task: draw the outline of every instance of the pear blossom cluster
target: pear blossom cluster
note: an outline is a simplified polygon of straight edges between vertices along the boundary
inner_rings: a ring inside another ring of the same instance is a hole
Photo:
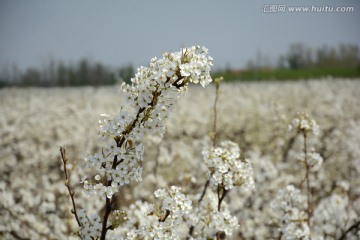
[[[214,230],[220,231],[225,233],[227,236],[231,236],[235,229],[239,227],[238,220],[236,217],[231,215],[229,211],[220,211],[222,212],[216,211],[214,211],[210,214],[209,219],[210,221],[208,225],[208,229],[213,231],[213,236],[215,235]]]
[[[214,210],[209,213],[207,213],[194,218],[197,218],[194,230],[193,235],[190,239],[206,239],[211,238],[216,239],[215,235],[218,232],[223,232],[227,236],[232,236],[234,231],[239,228],[238,220],[235,216],[231,215],[229,211],[220,211]]]
[[[164,129],[164,122],[173,106],[178,95],[186,90],[187,86],[190,82],[199,83],[204,87],[212,81],[210,74],[210,70],[212,65],[212,58],[208,55],[208,51],[205,47],[193,46],[174,53],[163,53],[163,58],[159,59],[155,58],[151,59],[150,67],[140,67],[134,78],[131,79],[132,85],[123,84],[122,89],[126,97],[127,105],[133,107],[129,111],[123,106],[117,115],[102,114],[99,123],[99,128],[100,136],[112,138],[114,141],[99,152],[84,158],[86,165],[94,169],[97,173],[95,181],[91,181],[84,179],[84,190],[88,195],[97,194],[109,198],[118,191],[120,187],[128,184],[132,181],[141,181],[142,170],[141,163],[144,151],[143,146],[140,142],[143,137],[149,135],[162,136]]]
[[[172,186],[169,188],[163,189],[159,189],[154,192],[155,197],[161,199],[162,201],[160,205],[161,207],[158,209],[156,209],[155,213],[160,219],[163,212],[170,212],[172,218],[176,218],[177,216],[181,216],[185,214],[188,214],[192,207],[192,205],[191,201],[187,196],[182,193],[181,192],[181,188],[176,186]]]
[[[140,165],[143,158],[144,149],[142,144],[140,143],[135,147],[128,145],[117,147],[116,143],[114,141],[100,153],[95,153],[94,155],[90,155],[84,158],[87,167],[93,167],[97,169],[98,174],[96,174],[93,180],[83,179],[84,187],[84,192],[88,195],[97,194],[111,198],[114,193],[118,192],[118,187],[129,184],[131,180],[138,182],[142,180],[142,168]],[[107,176],[106,181],[112,181],[110,186],[105,186],[103,183],[103,176]],[[113,168],[113,159],[116,158],[121,159],[115,168]]]
[[[253,169],[249,159],[245,159],[244,161],[240,160],[240,150],[239,146],[235,143],[230,141],[225,141],[220,144],[221,146],[215,148],[213,147],[205,149],[202,153],[204,162],[209,169],[208,173],[210,177],[210,181],[213,185],[218,186],[223,186],[227,191],[235,187],[239,187],[244,190],[249,191],[254,189]]]
[[[96,214],[93,214],[88,217],[86,214],[86,210],[82,209],[78,211],[78,214],[79,220],[81,224],[80,234],[80,238],[83,240],[91,240],[100,238],[102,225],[100,217]]]
[[[298,238],[303,239],[311,239],[311,212],[312,210],[310,186],[310,172],[320,171],[323,159],[319,153],[315,152],[315,150],[308,151],[307,143],[306,139],[307,133],[312,132],[315,136],[319,131],[319,127],[315,121],[315,120],[310,119],[308,115],[304,113],[298,113],[296,118],[292,122],[289,128],[294,128],[303,133],[304,141],[303,152],[299,154],[298,160],[305,163],[306,171],[305,178],[307,195],[303,195],[300,190],[293,185],[288,185],[286,188],[279,191],[277,196],[271,203],[274,213],[274,224],[279,226],[280,232],[280,236],[282,236],[286,239]]]
[[[341,229],[348,229],[354,222],[358,221],[359,217],[352,207],[349,207],[349,200],[348,196],[336,193],[328,197],[322,199],[317,207],[314,212],[313,219],[313,223],[323,227],[320,229],[314,229],[315,231],[314,235],[318,238],[324,233],[329,236],[339,239],[342,233]],[[358,236],[360,234],[358,230]],[[356,239],[356,237],[353,238]]]
[[[310,151],[307,150],[306,140],[304,140],[304,146],[303,150],[304,151],[299,154],[298,160],[305,163],[310,171],[315,171],[313,172],[320,170],[321,167],[323,162],[323,157],[313,148],[312,147]],[[290,128],[297,128],[298,130],[303,132],[305,138],[306,138],[306,133],[311,132],[315,135],[317,135],[319,131],[319,126],[316,122],[316,121],[309,118],[308,114],[304,113],[298,113],[296,119],[295,117],[292,121],[292,125],[290,125]]]
[[[315,120],[309,118],[309,115],[303,112],[299,112],[298,114],[297,112],[297,117],[293,119],[291,123],[288,127],[289,131],[293,130],[300,131],[306,133],[310,132],[314,134],[314,135],[318,135],[319,131],[319,127]]]
[[[235,231],[239,228],[239,224],[238,220],[236,216],[232,215],[226,203],[223,204],[220,212],[217,208],[218,203],[216,194],[212,191],[208,191],[202,202],[201,201],[198,205],[193,207],[193,209],[190,214],[186,218],[187,224],[194,227],[193,228],[190,239],[196,240],[199,239],[216,239],[215,235],[218,232],[226,234],[226,236],[232,236]]]
[[[311,149],[311,151],[307,153],[307,158],[305,158],[305,153],[303,152],[299,154],[299,156],[298,160],[302,162],[306,161],[304,160],[306,159],[311,171],[315,172],[320,170],[323,162],[323,158],[319,153],[314,150],[316,149]]]
[[[103,149],[102,153],[95,153],[94,155],[90,155],[84,158],[87,167],[93,167],[97,169],[98,173],[92,181],[88,180],[85,177],[82,182],[84,183],[84,192],[89,195],[96,194],[110,198],[114,193],[118,192],[118,187],[123,186],[130,183],[131,180],[138,182],[142,180],[142,168],[140,165],[143,158],[144,148],[140,142],[135,148],[129,144],[124,144],[126,146],[118,147],[112,142],[107,149]],[[99,174],[104,175],[107,176],[107,181],[112,181],[110,186],[105,186],[102,181],[103,179]],[[113,160],[115,157],[121,159],[115,168],[113,168]]]
[[[309,239],[310,235],[310,229],[307,223],[307,215],[304,206],[306,206],[306,196],[302,194],[300,190],[293,185],[289,185],[284,189],[280,189],[278,193],[274,199],[270,203],[272,215],[272,224],[277,225],[281,236],[285,239]]]
[[[145,225],[140,227],[140,228],[129,231],[126,238],[127,240],[136,239],[181,239],[180,227],[184,217],[189,213],[192,208],[192,204],[190,199],[185,195],[181,192],[181,187],[172,186],[169,188],[163,189],[159,189],[154,192],[155,197],[161,200],[160,203],[152,205],[148,211],[147,216],[142,216],[148,220]]]
[[[120,114],[113,116],[106,114],[102,114],[102,118],[99,122],[100,130],[100,134],[104,136],[123,137],[129,140],[136,141],[140,140],[144,135],[153,134],[162,134],[164,126],[163,120],[167,118],[169,111],[173,107],[175,100],[179,93],[184,92],[190,82],[197,84],[199,83],[204,87],[212,81],[210,74],[213,59],[208,54],[208,49],[198,46],[194,46],[189,48],[183,48],[181,51],[173,53],[163,53],[163,58],[160,59],[156,58],[151,59],[149,67],[142,67],[138,68],[135,77],[131,79],[132,83],[131,85],[123,83],[121,88],[126,96],[128,106],[131,106],[138,111],[128,111],[122,108]]]

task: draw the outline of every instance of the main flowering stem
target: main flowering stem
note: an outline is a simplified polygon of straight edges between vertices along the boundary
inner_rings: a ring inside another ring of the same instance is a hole
[[[158,102],[158,99],[162,93],[162,91],[157,91],[152,92],[152,100],[147,107],[141,107],[138,111],[134,120],[126,127],[124,132],[122,133],[122,137],[115,137],[114,139],[118,148],[122,147],[126,139],[125,136],[132,132],[135,127],[136,127],[137,123],[145,121],[146,114],[144,117],[140,118],[141,114],[146,110],[151,111],[155,106]],[[105,240],[107,231],[110,227],[107,227],[107,222],[112,209],[113,197],[111,196],[110,198],[106,197],[105,208],[103,219],[101,235],[100,240]],[[171,85],[179,89],[187,84],[187,81],[182,81],[183,77],[180,76],[177,81],[176,81]],[[112,169],[115,170],[118,165],[124,160],[122,159],[118,161],[117,155],[115,155],[112,165]],[[106,186],[106,187],[110,187],[112,183],[112,180],[108,180]],[[166,82],[171,81],[169,77]]]
[[[162,59],[152,58],[149,67],[140,67],[132,81],[131,85],[123,84],[122,89],[127,99],[126,109],[122,106],[119,115],[111,116],[103,113],[99,122],[100,134],[104,139],[109,138],[111,142],[99,152],[84,158],[87,167],[91,168],[96,174],[94,179],[83,178],[84,192],[88,195],[98,194],[105,198],[105,205],[102,220],[98,215],[88,218],[85,210],[81,210],[81,214],[77,220],[80,227],[80,237],[84,239],[95,239],[106,240],[107,230],[113,230],[119,225],[115,222],[108,226],[108,222],[114,200],[113,195],[119,191],[122,186],[129,184],[131,180],[142,181],[142,170],[141,163],[144,151],[141,141],[145,135],[163,135],[164,129],[164,123],[178,95],[185,91],[190,82],[199,83],[204,87],[212,81],[210,74],[212,59],[204,47],[195,46],[173,53],[163,53]],[[73,201],[73,193],[69,192]]]

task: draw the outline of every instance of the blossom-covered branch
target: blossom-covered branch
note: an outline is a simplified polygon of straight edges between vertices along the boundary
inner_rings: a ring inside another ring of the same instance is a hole
[[[102,223],[100,239],[104,240],[109,229],[107,223],[113,204],[113,196],[123,186],[128,184],[132,181],[142,181],[142,171],[141,162],[143,158],[144,149],[141,140],[145,135],[157,135],[162,136],[164,129],[164,122],[173,106],[177,97],[186,90],[189,83],[199,83],[204,86],[211,82],[210,70],[212,65],[212,58],[208,56],[208,50],[203,47],[195,46],[173,53],[164,53],[162,59],[152,58],[149,67],[140,67],[134,78],[131,85],[123,84],[122,89],[126,97],[128,105],[121,107],[120,113],[114,116],[102,114],[99,122],[100,134],[105,141],[110,140],[105,148],[99,152],[85,157],[85,164],[96,174],[94,179],[83,178],[84,186],[84,192],[89,195],[97,194],[106,200]],[[89,236],[97,240],[99,231]]]

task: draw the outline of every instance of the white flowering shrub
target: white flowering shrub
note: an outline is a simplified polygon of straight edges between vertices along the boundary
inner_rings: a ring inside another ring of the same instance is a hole
[[[336,79],[312,80],[305,82],[222,83],[219,95],[214,94],[215,86],[211,84],[205,88],[198,86],[187,87],[190,82],[206,85],[211,78],[203,78],[211,66],[202,64],[211,62],[205,49],[195,47],[168,54],[151,62],[148,67],[139,69],[132,85],[122,86],[120,94],[114,87],[29,89],[5,88],[0,91],[0,239],[101,239],[106,208],[108,212],[106,239],[345,239],[359,239],[360,191],[358,180],[360,176],[360,115],[358,91],[360,84],[358,80]],[[64,184],[64,172],[57,146],[66,146],[67,183],[75,200],[78,222],[70,210],[73,206],[69,191]],[[98,132],[96,128],[96,120],[103,111],[111,114],[101,114]],[[294,116],[297,110],[306,110],[309,114],[302,114]],[[162,81],[170,76],[174,78],[164,85]],[[126,131],[136,118],[135,124],[131,131]],[[213,110],[218,95],[216,115]],[[217,114],[217,128],[212,127]],[[304,153],[304,132],[307,149]],[[117,167],[112,168],[115,156]],[[116,142],[125,139],[121,146]],[[174,62],[176,69],[169,67]],[[106,199],[111,200],[107,208]],[[289,122],[292,130],[288,133]]]

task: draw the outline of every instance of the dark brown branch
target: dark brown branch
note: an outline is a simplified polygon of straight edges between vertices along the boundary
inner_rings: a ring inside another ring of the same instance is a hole
[[[100,239],[103,240],[105,240],[107,231],[108,230],[107,223],[109,216],[109,215],[111,211],[111,199],[107,197],[106,198],[105,212],[104,214],[102,228],[101,235]],[[111,186],[111,183],[110,184]]]
[[[221,204],[225,197],[228,191],[223,187],[222,186],[218,186],[218,211],[221,211]],[[221,191],[221,195],[220,197],[220,193]]]
[[[355,230],[359,231],[360,229],[360,220],[359,220],[352,225],[346,230],[343,233],[338,240],[342,240],[346,239],[347,235],[351,232]]]
[[[226,237],[225,232],[221,231],[220,231],[216,233],[216,239],[218,240],[225,239],[225,235]]]
[[[125,136],[131,132],[136,126],[138,122],[142,123],[143,122],[146,115],[140,120],[140,114],[144,112],[145,110],[150,111],[154,107],[155,107],[158,101],[159,96],[163,93],[157,89],[152,93],[153,97],[152,100],[148,105],[147,107],[143,107],[139,109],[134,120],[128,125],[122,133],[122,134],[121,138],[120,136],[114,138],[117,144],[117,147],[122,147],[126,140]],[[107,223],[109,216],[110,213],[112,209],[111,204],[112,206],[112,198],[108,199],[106,196],[105,210],[103,218],[102,228],[100,240],[105,240],[107,231],[111,229],[107,227]],[[177,80],[173,83],[173,87],[180,88],[186,85],[188,83],[184,81],[180,83],[179,82],[184,78],[180,76],[178,80]],[[122,161],[118,161],[117,156],[114,156],[113,164],[112,165],[112,169],[116,169],[117,165]],[[108,181],[107,182],[107,187],[111,186],[112,181],[110,180]],[[168,78],[167,81],[170,81],[170,78]]]
[[[79,220],[77,213],[77,212],[74,195],[75,195],[74,191],[72,190],[69,182],[69,178],[67,170],[66,164],[68,160],[66,154],[66,149],[62,147],[60,147],[60,151],[63,163],[63,167],[65,176],[65,186],[67,187],[69,194],[71,198],[73,208],[71,211],[72,214],[74,214],[79,227],[83,226],[82,225]]]
[[[205,194],[210,182],[210,178],[212,177],[212,174],[211,174],[205,184],[204,187],[202,194],[199,199],[198,202],[199,203],[202,201],[205,195]]]
[[[221,205],[228,191],[222,186],[219,185],[217,189],[218,199],[218,210],[220,213],[221,209]],[[225,237],[225,233],[221,231],[220,231],[216,233],[216,238],[217,240],[224,239]],[[220,194],[221,191],[221,196]]]
[[[165,221],[170,214],[171,212],[168,210],[166,210],[165,216],[161,219],[159,219],[159,222],[165,222]]]

